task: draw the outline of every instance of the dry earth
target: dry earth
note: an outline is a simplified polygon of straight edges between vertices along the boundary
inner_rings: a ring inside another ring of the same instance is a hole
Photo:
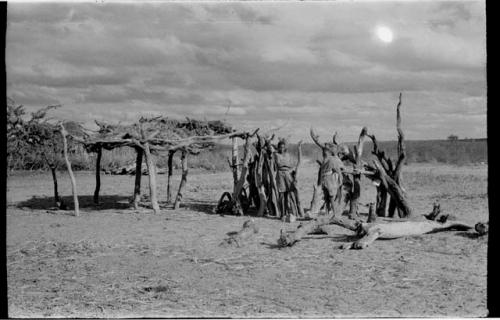
[[[450,232],[393,240],[377,241],[365,250],[339,250],[338,246],[352,238],[351,232],[332,225],[332,235],[311,235],[291,248],[277,249],[276,244],[281,229],[290,230],[299,223],[287,224],[268,218],[254,218],[261,231],[242,248],[218,246],[228,233],[239,230],[247,217],[221,216],[210,213],[222,192],[231,189],[231,173],[190,173],[184,205],[177,212],[163,206],[161,215],[154,215],[146,208],[138,212],[130,208],[128,201],[133,189],[133,176],[103,176],[102,205],[98,207],[91,205],[94,183],[93,173],[76,173],[82,210],[80,218],[63,213],[49,214],[45,209],[52,205],[52,186],[49,174],[14,174],[8,177],[7,246],[9,316],[14,317],[97,317],[181,316],[204,317],[230,316],[241,317],[266,317],[451,316],[486,316],[487,237],[477,238],[466,232]],[[487,166],[458,167],[439,165],[412,165],[405,168],[403,177],[415,214],[430,213],[433,201],[439,200],[443,212],[472,223],[488,220],[487,187]],[[300,173],[302,204],[309,205],[316,168],[310,163]],[[71,190],[66,173],[60,173],[60,191],[70,201]],[[365,180],[362,202],[374,201],[375,189]],[[160,176],[160,200],[165,200],[166,176]],[[147,193],[147,176],[143,181],[143,193]]]

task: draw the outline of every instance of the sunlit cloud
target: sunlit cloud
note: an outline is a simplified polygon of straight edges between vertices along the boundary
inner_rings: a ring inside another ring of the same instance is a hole
[[[485,5],[482,1],[442,2],[383,2],[374,2],[208,3],[8,3],[6,62],[8,95],[31,110],[50,104],[64,104],[53,114],[89,123],[96,119],[112,121],[131,121],[145,114],[164,114],[172,117],[223,118],[240,127],[272,127],[274,123],[289,123],[279,131],[293,139],[307,139],[309,126],[314,125],[325,135],[337,130],[348,140],[355,140],[360,128],[366,125],[375,130],[381,139],[394,139],[394,109],[399,92],[403,92],[403,121],[409,139],[443,138],[452,133],[462,136],[481,137],[486,136],[486,54]]]

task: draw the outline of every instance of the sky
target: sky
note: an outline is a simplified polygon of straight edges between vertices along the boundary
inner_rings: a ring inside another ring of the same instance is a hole
[[[241,130],[279,128],[278,135],[293,141],[303,139],[309,143],[309,128],[314,127],[322,139],[330,139],[333,132],[338,131],[338,141],[355,141],[362,127],[366,126],[380,140],[396,140],[395,112],[398,96],[402,91],[402,126],[408,140],[445,139],[450,134],[472,138],[486,137],[486,22],[484,1],[412,1],[228,2],[151,2],[147,3],[98,1],[83,3],[8,3],[6,46],[7,95],[31,111],[51,104],[63,104],[52,114],[59,118],[80,121],[91,128],[94,119],[112,122],[132,122],[142,116],[165,115],[173,118],[224,119]],[[392,41],[386,43],[376,34],[380,26],[390,29]]]

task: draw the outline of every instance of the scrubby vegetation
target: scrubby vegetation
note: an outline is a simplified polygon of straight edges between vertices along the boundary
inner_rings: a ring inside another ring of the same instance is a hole
[[[54,107],[47,107],[28,115],[22,105],[17,106],[10,99],[7,104],[7,158],[9,170],[48,170],[51,165],[57,167],[62,163],[61,150],[59,146],[60,142],[52,140],[52,138],[59,139],[59,135],[54,135],[52,126],[46,121],[48,111]],[[406,141],[407,155],[406,163],[418,163],[425,162],[461,165],[477,163],[487,163],[487,139],[448,139],[445,140]],[[228,159],[231,155],[231,146],[219,144],[210,149],[202,150],[200,154],[189,158],[188,167],[213,171],[229,170]],[[125,147],[103,152],[101,163],[103,169],[108,169],[125,166],[135,162],[135,150]],[[80,144],[70,142],[69,149],[69,156],[74,170],[94,170],[96,154],[88,153]],[[319,150],[311,143],[303,143],[302,148],[303,158],[317,159],[321,156]],[[397,143],[393,141],[381,141],[378,146],[392,156],[396,154]],[[157,161],[158,168],[167,168],[167,156],[159,155]],[[297,155],[297,144],[289,144],[289,150],[292,156]],[[174,168],[180,168],[180,156],[174,158]],[[372,156],[366,151],[363,157],[366,161]],[[366,150],[372,150],[371,142],[367,142]]]
[[[487,163],[488,159],[487,148],[487,139],[466,139],[462,140],[413,140],[406,141],[407,163],[441,163],[457,165],[462,165],[482,163]],[[391,156],[395,156],[397,152],[397,145],[396,141],[384,141],[378,142],[379,148],[384,150]],[[314,144],[304,144],[301,149],[305,157],[316,159],[320,157],[319,151],[315,148]],[[371,155],[367,150],[372,150],[371,142],[367,142],[363,159],[368,161]],[[295,154],[296,145],[289,148]]]
[[[440,163],[460,165],[487,163],[487,143],[486,139],[452,141],[444,140],[406,141],[408,157],[407,163]],[[231,154],[231,145],[216,145],[210,150],[204,150],[199,155],[190,157],[188,164],[190,168],[202,169],[213,171],[229,170],[228,159]],[[48,168],[41,155],[33,152],[27,152],[23,155],[9,157],[8,170],[47,170]],[[103,152],[102,163],[103,168],[114,168],[132,164],[135,160],[135,151],[129,148],[123,148]],[[71,151],[70,157],[74,170],[94,170],[95,160],[95,154],[88,154],[83,147],[75,146]],[[311,159],[319,159],[321,155],[313,144],[303,144],[303,157]],[[379,142],[381,147],[391,154],[396,153],[396,142]],[[167,168],[167,156],[159,156],[157,162],[158,167]],[[174,158],[174,168],[180,168],[180,156]],[[290,145],[289,150],[292,156],[296,155],[296,145]],[[371,155],[366,153],[363,158],[367,161]],[[371,150],[370,142],[367,142],[366,150]]]

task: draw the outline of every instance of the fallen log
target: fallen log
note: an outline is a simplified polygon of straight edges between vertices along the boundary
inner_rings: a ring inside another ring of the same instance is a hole
[[[464,222],[456,221],[449,221],[442,223],[435,221],[414,221],[380,222],[362,222],[329,215],[331,216],[322,216],[309,222],[299,225],[296,230],[284,234],[281,229],[278,245],[282,247],[287,246],[292,246],[308,234],[314,233],[323,226],[330,224],[337,225],[355,232],[360,238],[358,241],[346,243],[340,247],[343,249],[363,249],[367,247],[377,239],[394,239],[404,237],[413,236],[452,230],[467,231],[473,229],[477,231],[479,235],[483,235],[488,232],[488,223],[479,223],[474,226]],[[371,218],[375,216],[372,209]]]
[[[221,242],[220,246],[227,246],[234,245],[240,247],[244,245],[246,240],[250,239],[253,235],[257,234],[259,230],[255,223],[252,219],[244,222],[241,230],[233,233],[228,233],[229,237]]]
[[[278,245],[282,247],[289,246],[293,246],[296,242],[300,241],[303,237],[311,233],[315,232],[320,228],[325,225],[332,224],[337,224],[349,228],[354,231],[358,230],[359,225],[358,221],[347,219],[340,217],[333,216],[331,215],[326,215],[320,216],[308,222],[302,223],[298,226],[296,230],[289,232],[284,233],[283,230],[280,230],[280,237],[278,240]]]
[[[394,239],[404,237],[420,235],[445,231],[456,230],[467,231],[475,228],[468,223],[456,221],[441,223],[434,221],[403,221],[405,222],[381,223],[362,223],[357,232],[362,237],[358,240],[351,243],[344,244],[341,248],[359,249],[363,249],[367,247],[377,239]]]

